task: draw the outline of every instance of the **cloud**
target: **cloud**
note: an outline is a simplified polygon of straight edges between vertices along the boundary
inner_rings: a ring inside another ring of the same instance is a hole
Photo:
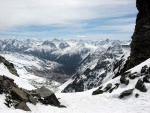
[[[122,25],[106,25],[98,27],[91,29],[89,30],[100,31],[98,32],[103,31],[101,32],[106,31],[110,31],[108,32],[112,31],[111,32],[123,33],[121,32],[126,33],[133,33],[134,32],[135,24],[126,24]]]
[[[85,36],[83,35],[77,35],[78,38],[85,38]]]
[[[52,33],[58,33],[62,34],[62,32],[69,32],[66,30],[71,30],[69,31],[77,36],[85,32],[89,29],[90,30],[88,26],[93,26],[91,29],[97,29],[97,31],[100,23],[100,25],[104,22],[105,26],[103,26],[103,29],[109,30],[115,29],[120,31],[125,32],[131,29],[133,29],[133,24],[129,23],[129,22],[133,22],[133,19],[129,20],[121,18],[121,19],[117,17],[121,17],[125,15],[131,15],[131,14],[136,12],[135,4],[135,0],[82,0],[0,0],[1,4],[0,5],[0,12],[1,16],[0,21],[0,33],[5,34],[16,34],[13,32],[18,32],[19,30],[20,29],[15,30],[19,26],[25,29],[21,31],[23,32],[24,31],[28,32],[32,32],[33,34],[38,33],[32,29],[31,31],[25,31],[28,26],[36,25],[41,26],[49,26],[48,30],[42,31],[44,33],[48,34],[49,31]],[[107,29],[106,29],[109,23],[110,25],[113,20],[105,22],[109,18],[113,18],[116,17],[118,18],[113,19],[114,23],[113,24],[118,23],[117,25],[112,25]],[[92,20],[95,21],[95,19],[101,20],[102,19],[101,23],[96,22],[94,27],[92,24],[93,23],[87,22]],[[53,30],[49,30],[49,27],[57,26]],[[126,20],[127,25],[123,25],[122,22],[125,22]],[[102,29],[101,25],[99,30],[103,30]],[[121,26],[118,25],[120,23]]]

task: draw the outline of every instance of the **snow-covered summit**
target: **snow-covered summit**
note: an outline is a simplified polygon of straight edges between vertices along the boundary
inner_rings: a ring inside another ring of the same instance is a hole
[[[0,46],[0,50],[2,51],[17,52],[25,54],[29,54],[39,58],[48,60],[56,62],[65,66],[66,66],[65,72],[66,74],[71,75],[75,73],[75,71],[81,64],[86,58],[89,55],[95,53],[95,54],[99,54],[99,51],[105,51],[109,48],[107,47],[114,47],[118,46],[119,47],[118,50],[119,52],[122,48],[122,43],[124,42],[118,41],[107,40],[99,41],[95,41],[77,40],[61,40],[57,39],[49,40],[45,40],[27,39],[22,40],[20,39],[14,39],[8,40],[8,39],[6,40],[0,40],[1,45]]]
[[[64,49],[70,46],[67,42],[62,42],[59,44],[59,48]]]
[[[129,78],[126,79],[130,81],[128,85],[120,82],[121,75],[113,79],[111,79],[105,82],[101,85],[101,90],[107,90],[105,89],[110,83],[111,88],[114,88],[110,94],[110,88],[102,94],[96,95],[92,95],[92,92],[96,90],[98,88],[96,88],[86,91],[78,93],[56,93],[56,96],[61,99],[59,99],[60,102],[64,104],[68,108],[63,108],[63,109],[48,105],[49,106],[38,103],[37,105],[32,105],[34,104],[27,103],[28,107],[31,109],[31,113],[41,113],[45,112],[49,113],[71,113],[69,112],[76,113],[101,113],[99,112],[108,113],[113,113],[111,112],[120,113],[139,113],[137,112],[144,113],[149,113],[149,109],[150,105],[149,106],[150,90],[150,84],[148,83],[144,83],[145,88],[146,86],[147,92],[142,92],[138,89],[135,88],[136,82],[140,79],[142,80],[145,75],[144,73],[143,74],[142,76],[137,76],[137,77],[133,79]],[[27,112],[17,109],[11,108],[7,108],[4,103],[5,101],[5,97],[4,95],[0,95],[0,112],[3,113],[27,113]],[[137,66],[127,71],[128,72],[130,71],[132,75],[137,75],[141,74],[140,70],[144,69],[143,67],[145,66],[150,67],[150,59],[148,59],[148,60]],[[122,93],[123,92],[130,89],[134,89],[127,97],[127,95],[121,99],[119,98]],[[0,69],[4,70],[5,74],[9,72],[5,70],[4,65],[0,65]],[[115,90],[115,84],[116,84],[120,84]],[[22,82],[17,84],[19,84],[24,83],[20,80],[18,80]],[[146,72],[145,70],[141,72]]]

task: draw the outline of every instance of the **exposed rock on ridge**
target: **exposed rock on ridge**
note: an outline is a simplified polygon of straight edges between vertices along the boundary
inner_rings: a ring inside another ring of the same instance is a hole
[[[130,65],[129,63],[128,68],[134,67],[135,66],[148,59],[149,57],[150,59],[150,1],[148,0],[137,0],[136,5],[139,12],[137,15],[135,31],[132,37],[131,50]]]
[[[7,68],[10,72],[11,73],[17,76],[19,76],[16,69],[14,68],[14,64],[11,63],[7,61],[4,57],[0,56],[0,63],[3,63]]]
[[[42,104],[55,106],[60,107],[66,107],[62,105],[61,105],[54,93],[48,89],[44,87],[39,88],[35,90],[31,90],[31,91],[25,89],[19,88],[17,84],[13,82],[15,81],[14,80],[5,76],[0,75],[0,94],[4,94],[6,98],[5,97],[5,102],[4,104],[9,107],[13,107],[17,109],[21,109],[25,111],[31,111],[29,107],[28,107],[26,103],[28,102],[34,104],[35,106],[37,102],[38,103],[41,102]]]

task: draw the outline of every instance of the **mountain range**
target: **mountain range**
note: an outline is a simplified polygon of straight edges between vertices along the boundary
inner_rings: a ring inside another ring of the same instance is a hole
[[[26,113],[30,111],[32,113],[83,113],[149,113],[150,103],[150,37],[150,4],[149,0],[137,0],[136,4],[138,11],[134,35],[133,33],[131,44],[130,41],[120,41],[114,40],[94,41],[72,40],[61,40],[55,39],[50,41],[46,40],[28,39],[24,40],[12,39],[0,41],[0,113]]]
[[[45,78],[52,83],[52,80],[56,82],[60,85],[70,79],[78,77],[79,73],[81,74],[89,72],[87,72],[90,67],[92,71],[96,70],[101,69],[98,71],[102,73],[103,73],[104,78],[107,74],[104,70],[106,71],[105,68],[110,65],[117,61],[124,54],[130,50],[129,43],[130,45],[130,41],[123,41],[113,40],[115,41],[110,40],[94,41],[72,40],[60,40],[56,39],[50,40],[26,39],[22,40],[16,39],[7,39],[5,40],[0,40],[1,45],[0,47],[1,55],[5,57],[8,60],[15,64],[16,67],[19,73],[20,70],[26,71],[23,73],[28,73],[39,77],[43,77]],[[99,85],[100,85],[101,81],[100,80],[97,84],[89,85],[85,88],[78,91],[82,91],[85,89],[90,89]],[[97,78],[98,75],[94,75],[93,79]],[[91,84],[90,81],[92,80],[86,80],[89,82],[86,84]],[[35,83],[35,80],[29,80],[33,83]],[[95,74],[99,72],[97,72],[93,72]],[[107,63],[107,65],[103,65]],[[91,75],[87,75],[85,76],[89,76]],[[108,70],[111,71],[111,69]]]

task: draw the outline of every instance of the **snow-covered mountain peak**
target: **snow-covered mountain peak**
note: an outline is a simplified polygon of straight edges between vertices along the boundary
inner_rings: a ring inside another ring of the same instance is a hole
[[[47,41],[44,41],[42,45],[46,46],[50,46],[52,48],[57,48],[55,44],[51,41],[45,40]]]
[[[97,56],[98,59],[98,54],[102,53],[101,52],[108,51],[107,49],[110,47],[112,47],[115,52],[119,51],[119,54],[121,50],[122,52],[122,42],[116,41],[107,40],[101,41],[74,40],[62,40],[54,39],[50,41],[51,40],[43,40],[27,39],[21,40],[17,39],[16,41],[15,39],[15,43],[10,43],[9,40],[6,40],[0,41],[1,45],[0,46],[1,51],[15,52],[19,52],[25,54],[29,54],[39,58],[57,62],[58,63],[62,64],[68,67],[69,68],[65,70],[68,71],[66,72],[67,74],[70,69],[69,73],[72,74],[74,73],[77,68],[78,68],[88,55],[93,54],[93,56]],[[70,73],[71,72],[73,73]]]
[[[77,43],[76,46],[83,47],[85,46],[85,43],[82,41],[81,41]]]
[[[59,48],[64,49],[68,47],[70,47],[70,45],[66,42],[62,42],[59,44]]]

